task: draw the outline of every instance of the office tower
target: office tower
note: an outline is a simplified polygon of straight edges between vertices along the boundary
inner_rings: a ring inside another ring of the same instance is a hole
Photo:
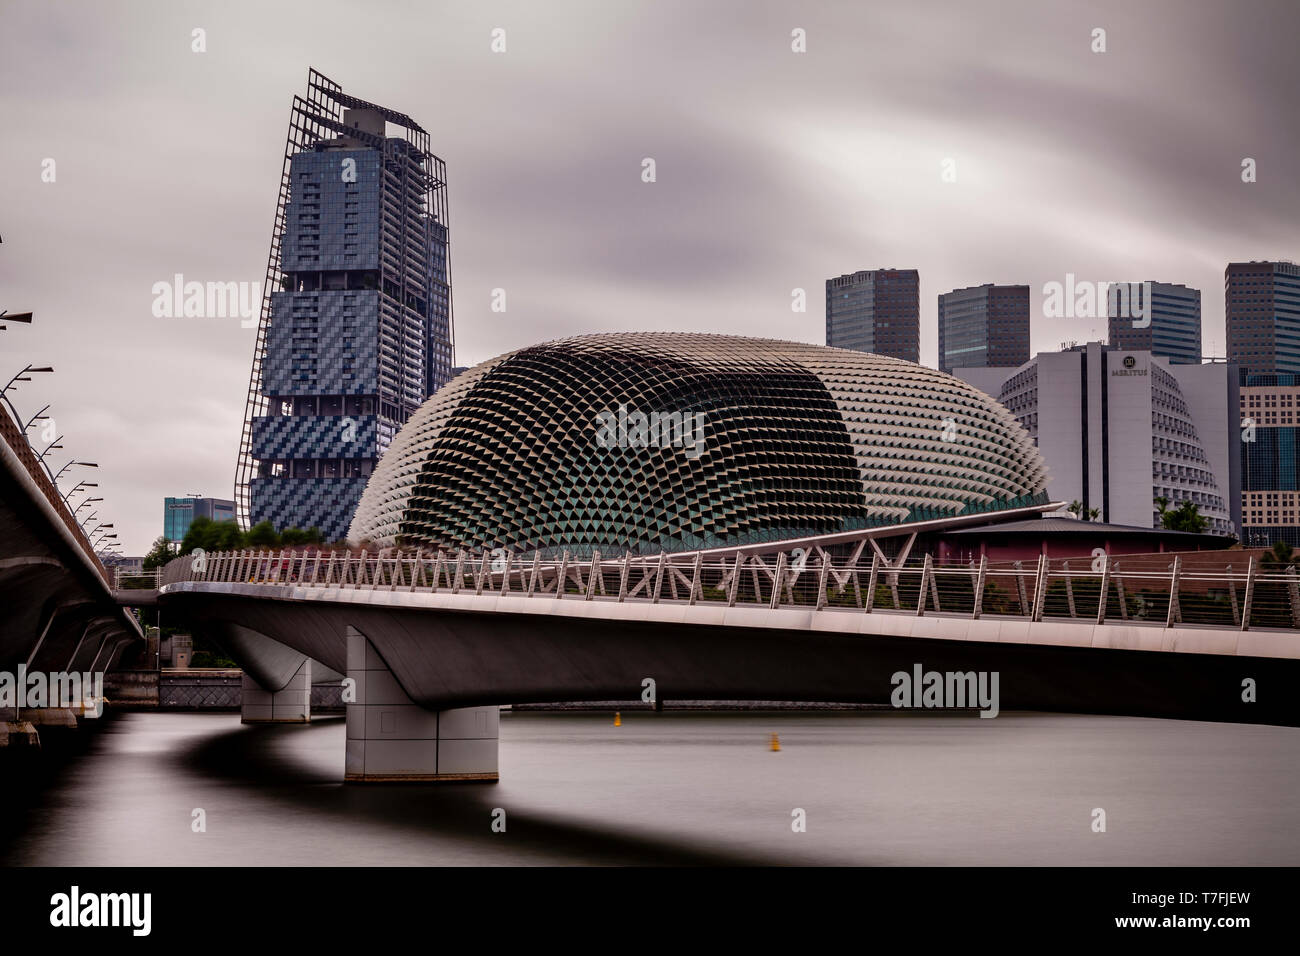
[[[205,517],[215,522],[221,522],[235,520],[235,504],[232,500],[202,497],[166,497],[164,507],[164,537],[170,542],[179,542],[183,540],[195,518]]]
[[[1242,483],[1243,546],[1251,547],[1270,547],[1275,541],[1283,541],[1294,547],[1300,547],[1300,401],[1300,375],[1285,373],[1268,374],[1242,374],[1240,394],[1241,427],[1240,444]]]
[[[428,134],[408,116],[346,95],[338,85],[312,70],[306,99],[294,99],[236,481],[236,503],[244,526],[268,520],[278,529],[318,527],[327,541],[344,538],[367,479],[396,432],[421,403],[449,379],[452,366],[452,325],[445,165],[429,151]]]
[[[1108,290],[1108,341],[1111,346],[1129,351],[1147,351],[1174,364],[1200,364],[1202,356],[1201,315],[1201,292],[1183,285],[1151,281],[1147,282],[1112,284]]]
[[[1228,360],[1238,364],[1245,374],[1300,373],[1300,266],[1288,261],[1253,261],[1229,264],[1225,271],[1225,317]]]
[[[985,285],[955,290],[938,296],[938,348],[940,370],[949,373],[956,367],[999,367],[1018,366],[1030,359],[1029,285]]]
[[[857,272],[826,280],[826,345],[880,354],[919,363],[919,278],[917,270],[882,269]]]
[[[1175,364],[1145,351],[1118,350],[1095,342],[1059,352],[1041,353],[1017,368],[957,368],[953,374],[1000,400],[1035,440],[1049,470],[1048,494],[1053,501],[1080,501],[1085,507],[1098,509],[1102,521],[1144,527],[1159,527],[1155,498],[1165,497],[1171,510],[1190,500],[1208,521],[1211,534],[1236,534],[1241,525],[1241,471],[1239,446],[1239,372],[1231,363]]]

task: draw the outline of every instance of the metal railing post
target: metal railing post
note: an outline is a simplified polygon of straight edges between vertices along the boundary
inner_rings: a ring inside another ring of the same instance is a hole
[[[831,560],[830,555],[823,551],[821,555],[821,567],[819,573],[817,598],[814,610],[819,611],[825,606],[828,600],[827,588]]]
[[[1236,584],[1232,577],[1232,564],[1227,565],[1228,590],[1234,626],[1240,626],[1240,610],[1238,601]]]
[[[1170,583],[1169,601],[1167,611],[1165,626],[1169,627],[1176,623],[1181,623],[1181,618],[1178,601],[1178,594],[1181,566],[1181,557],[1176,555],[1173,562]]]
[[[1076,618],[1076,608],[1072,583],[1072,578],[1070,573],[1069,560],[1064,560],[1062,569],[1064,574],[1066,588],[1066,592],[1069,615],[1072,619]]]
[[[1294,565],[1289,565],[1286,570],[1288,594],[1292,621],[1294,627],[1300,627],[1300,583],[1297,579],[1296,569]]]
[[[502,585],[499,594],[504,595],[509,594],[510,582],[510,578],[512,573],[513,557],[513,552],[506,549],[506,556],[505,565],[502,578]]]
[[[1041,621],[1044,607],[1047,587],[1048,573],[1047,574],[1048,559],[1046,554],[1040,554],[1039,558],[1038,573],[1036,579],[1034,605],[1031,621]]]
[[[1110,562],[1109,555],[1101,556],[1102,564],[1102,574],[1098,609],[1096,623],[1100,625],[1105,623],[1107,607],[1110,576]]]
[[[735,565],[733,572],[732,579],[729,583],[727,598],[727,607],[734,607],[738,598],[740,586],[740,579],[744,561],[743,554],[737,553]]]
[[[975,585],[972,619],[978,619],[982,613],[982,607],[987,571],[987,558],[986,554],[981,554],[979,567]]]
[[[558,571],[556,586],[556,600],[562,599],[564,595],[567,581],[567,575],[570,555],[567,549],[562,552],[561,562]]]
[[[1251,556],[1248,563],[1247,575],[1240,627],[1242,631],[1249,630],[1253,599],[1255,572],[1255,557]]]
[[[781,588],[785,570],[786,556],[785,552],[781,551],[778,556],[773,582],[773,588],[769,604],[769,607],[773,609],[779,607],[780,603]]]
[[[465,560],[466,554],[464,548],[458,550],[455,568],[455,576],[452,585],[452,594],[458,594],[463,582]]]
[[[872,559],[868,582],[867,591],[864,597],[864,613],[871,613],[874,603],[880,564],[880,557],[879,553],[874,553]]]
[[[703,557],[701,553],[697,552],[695,557],[689,598],[688,599],[688,606],[693,606],[701,592],[700,584]]]
[[[597,576],[600,572],[600,552],[594,549],[591,562],[588,581],[584,600],[588,601],[592,600],[595,592]]]
[[[625,552],[625,558],[620,571],[620,582],[618,598],[618,603],[623,603],[626,597],[632,562],[632,556],[630,550]]]
[[[930,581],[930,577],[933,572],[932,567],[932,556],[926,552],[923,562],[922,573],[915,614],[915,616],[924,616],[927,597],[927,593]]]
[[[540,550],[536,551],[526,596],[530,597],[534,595],[540,572],[541,555]]]

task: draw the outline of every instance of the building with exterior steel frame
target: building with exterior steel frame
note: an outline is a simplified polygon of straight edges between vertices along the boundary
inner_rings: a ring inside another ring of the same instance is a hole
[[[243,526],[269,520],[277,529],[318,527],[328,541],[344,537],[367,481],[397,431],[416,409],[451,377],[453,345],[445,164],[430,152],[427,132],[406,115],[345,95],[339,85],[312,70],[306,99],[294,98],[237,471],[235,500]]]
[[[664,332],[588,335],[552,341],[497,357],[464,372],[411,417],[372,476],[348,535],[354,543],[533,553],[603,554],[674,552],[785,540],[996,512],[1046,503],[1046,469],[1029,436],[1006,409],[975,388],[938,371],[891,357],[805,344],[709,334]]]

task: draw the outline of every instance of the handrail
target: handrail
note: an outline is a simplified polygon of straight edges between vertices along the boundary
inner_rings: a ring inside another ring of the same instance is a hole
[[[690,557],[594,554],[589,560],[576,559],[566,551],[556,558],[515,556],[496,549],[477,552],[409,550],[360,551],[310,548],[210,553],[179,557],[157,572],[117,572],[117,582],[152,580],[159,587],[184,581],[218,582],[320,589],[378,590],[565,599],[593,601],[740,605],[803,609],[815,612],[904,613],[948,617],[1078,621],[1082,623],[1300,630],[1300,595],[1294,569],[1226,563],[1221,567],[1191,566],[1173,554],[1164,568],[1139,568],[1108,559],[1064,561],[1042,557],[1037,561],[941,565],[928,556],[899,566],[885,560],[806,555]]]

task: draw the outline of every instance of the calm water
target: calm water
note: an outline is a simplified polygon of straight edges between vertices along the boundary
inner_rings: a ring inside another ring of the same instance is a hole
[[[601,864],[1300,864],[1300,729],[1124,718],[1005,714],[995,719],[884,714],[625,714],[621,728],[606,713],[502,715],[500,784],[343,786],[343,719],[323,717],[309,726],[241,726],[234,714],[127,714],[106,724],[91,749],[48,786],[0,857],[7,864],[82,865],[258,865]],[[792,808],[806,810],[807,833],[791,832]],[[1094,807],[1107,811],[1107,833],[1089,829]],[[506,809],[507,832],[491,832],[492,810]],[[192,809],[206,811],[207,833],[191,832]],[[770,733],[779,733],[781,752],[769,750]]]

